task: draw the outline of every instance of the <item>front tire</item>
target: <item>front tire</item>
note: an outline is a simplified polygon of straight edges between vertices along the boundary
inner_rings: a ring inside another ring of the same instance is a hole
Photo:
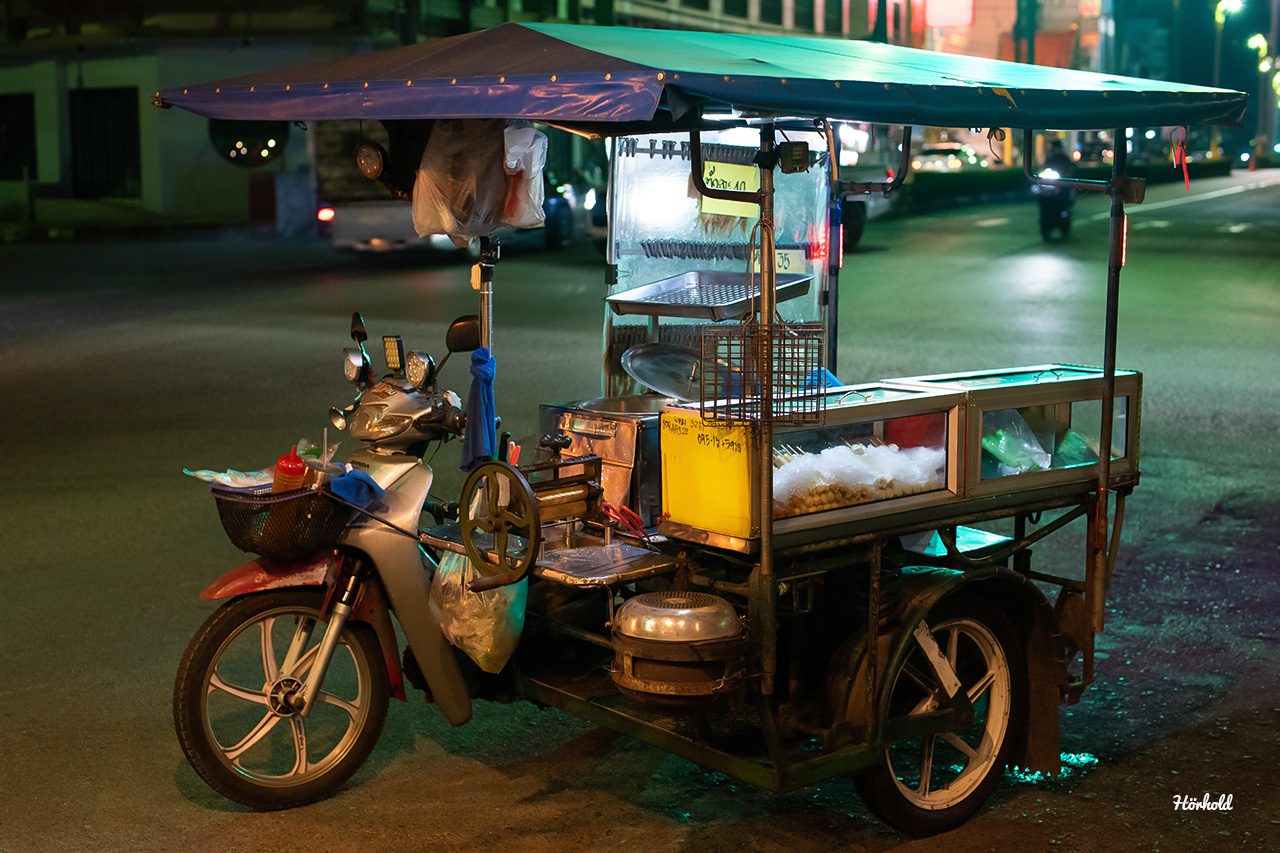
[[[1027,703],[1027,682],[1023,652],[1006,618],[984,601],[967,597],[942,602],[929,613],[926,621],[939,648],[949,662],[974,708],[972,724],[964,729],[911,738],[886,746],[882,762],[857,778],[857,789],[869,808],[880,819],[903,832],[920,837],[947,831],[961,825],[980,808],[997,785],[1024,725]],[[898,718],[939,710],[946,694],[918,644],[896,670],[887,674],[888,696],[887,719]]]
[[[288,699],[305,685],[327,624],[322,612],[324,590],[309,588],[266,592],[234,599],[217,610],[198,631],[183,656],[175,684],[173,714],[179,742],[194,770],[210,787],[230,799],[259,810],[290,808],[324,799],[343,785],[367,759],[381,732],[389,706],[389,678],[376,636],[367,625],[347,622],[309,716],[294,713]]]

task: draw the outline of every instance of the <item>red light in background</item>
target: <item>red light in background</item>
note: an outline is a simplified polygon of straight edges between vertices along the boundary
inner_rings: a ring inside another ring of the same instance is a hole
[[[317,220],[323,222],[329,222],[333,220],[335,215],[334,209],[330,207],[322,207],[317,212]]]

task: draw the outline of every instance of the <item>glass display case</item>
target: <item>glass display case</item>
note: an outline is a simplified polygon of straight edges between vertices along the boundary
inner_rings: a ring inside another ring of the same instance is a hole
[[[774,429],[772,452],[773,480],[772,523],[776,535],[799,534],[810,540],[825,527],[846,531],[913,520],[944,520],[948,514],[1008,507],[1085,492],[1096,484],[1101,439],[1103,372],[1098,368],[1057,365],[885,380],[879,383],[826,390],[824,422],[818,426]],[[704,420],[696,402],[666,405],[660,419],[663,533],[747,551],[760,529],[759,479],[753,447],[753,426],[729,426]],[[1137,478],[1142,375],[1117,370],[1113,405],[1110,473],[1112,485]]]
[[[1103,372],[1101,368],[1051,364],[1028,367],[891,380],[911,386],[964,389],[967,399],[968,444],[965,457],[977,463],[966,465],[965,495],[978,496],[1028,488],[1036,485],[1094,481],[1101,441]],[[1141,374],[1117,369],[1112,417],[1111,472],[1113,479],[1129,477],[1137,473],[1141,386]]]
[[[775,430],[773,438],[773,519],[786,527],[813,525],[955,499],[961,486],[959,457],[963,443],[963,392],[877,383],[826,390],[826,416],[822,426]],[[760,503],[752,446],[752,426],[728,426],[704,421],[696,403],[666,406],[660,419],[665,529],[678,535],[685,527],[743,539],[758,536]]]

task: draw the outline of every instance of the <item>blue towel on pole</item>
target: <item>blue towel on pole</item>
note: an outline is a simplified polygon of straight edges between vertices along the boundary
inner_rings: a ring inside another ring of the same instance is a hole
[[[473,377],[466,407],[466,423],[463,437],[462,460],[461,469],[467,471],[484,462],[491,460],[497,452],[496,408],[494,398],[494,378],[496,374],[496,360],[484,346],[473,351],[470,371]]]

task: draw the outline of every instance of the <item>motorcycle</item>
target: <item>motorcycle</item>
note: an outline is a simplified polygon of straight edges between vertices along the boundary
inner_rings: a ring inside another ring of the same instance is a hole
[[[431,445],[462,435],[466,419],[457,394],[438,388],[439,369],[428,354],[405,352],[398,335],[383,338],[389,373],[377,380],[364,344],[368,336],[359,313],[353,315],[351,335],[357,346],[344,351],[344,372],[358,392],[348,408],[331,410],[332,421],[364,444],[347,461],[385,492],[362,510],[318,486],[276,494],[259,490],[245,494],[214,487],[224,525],[238,546],[262,555],[220,577],[201,593],[205,600],[227,600],[199,629],[182,657],[174,689],[173,715],[180,745],[199,777],[224,796],[259,810],[288,808],[322,799],[343,785],[368,757],[381,732],[392,696],[405,701],[405,677],[423,687],[451,725],[463,725],[472,715],[469,688],[441,628],[427,606],[434,564],[416,536],[418,520],[424,510],[445,515],[457,509],[427,500],[434,473],[421,459]],[[446,335],[447,356],[480,347],[479,319],[471,315],[453,322]],[[394,612],[408,646],[403,667],[391,617]]]
[[[1039,208],[1039,217],[1040,231],[1044,240],[1050,240],[1055,230],[1060,230],[1064,239],[1069,235],[1073,209],[1077,191],[1068,187],[1037,183],[1032,185],[1032,191],[1037,197]],[[1039,177],[1052,180],[1060,179],[1062,175],[1056,170],[1049,168],[1040,172]]]

